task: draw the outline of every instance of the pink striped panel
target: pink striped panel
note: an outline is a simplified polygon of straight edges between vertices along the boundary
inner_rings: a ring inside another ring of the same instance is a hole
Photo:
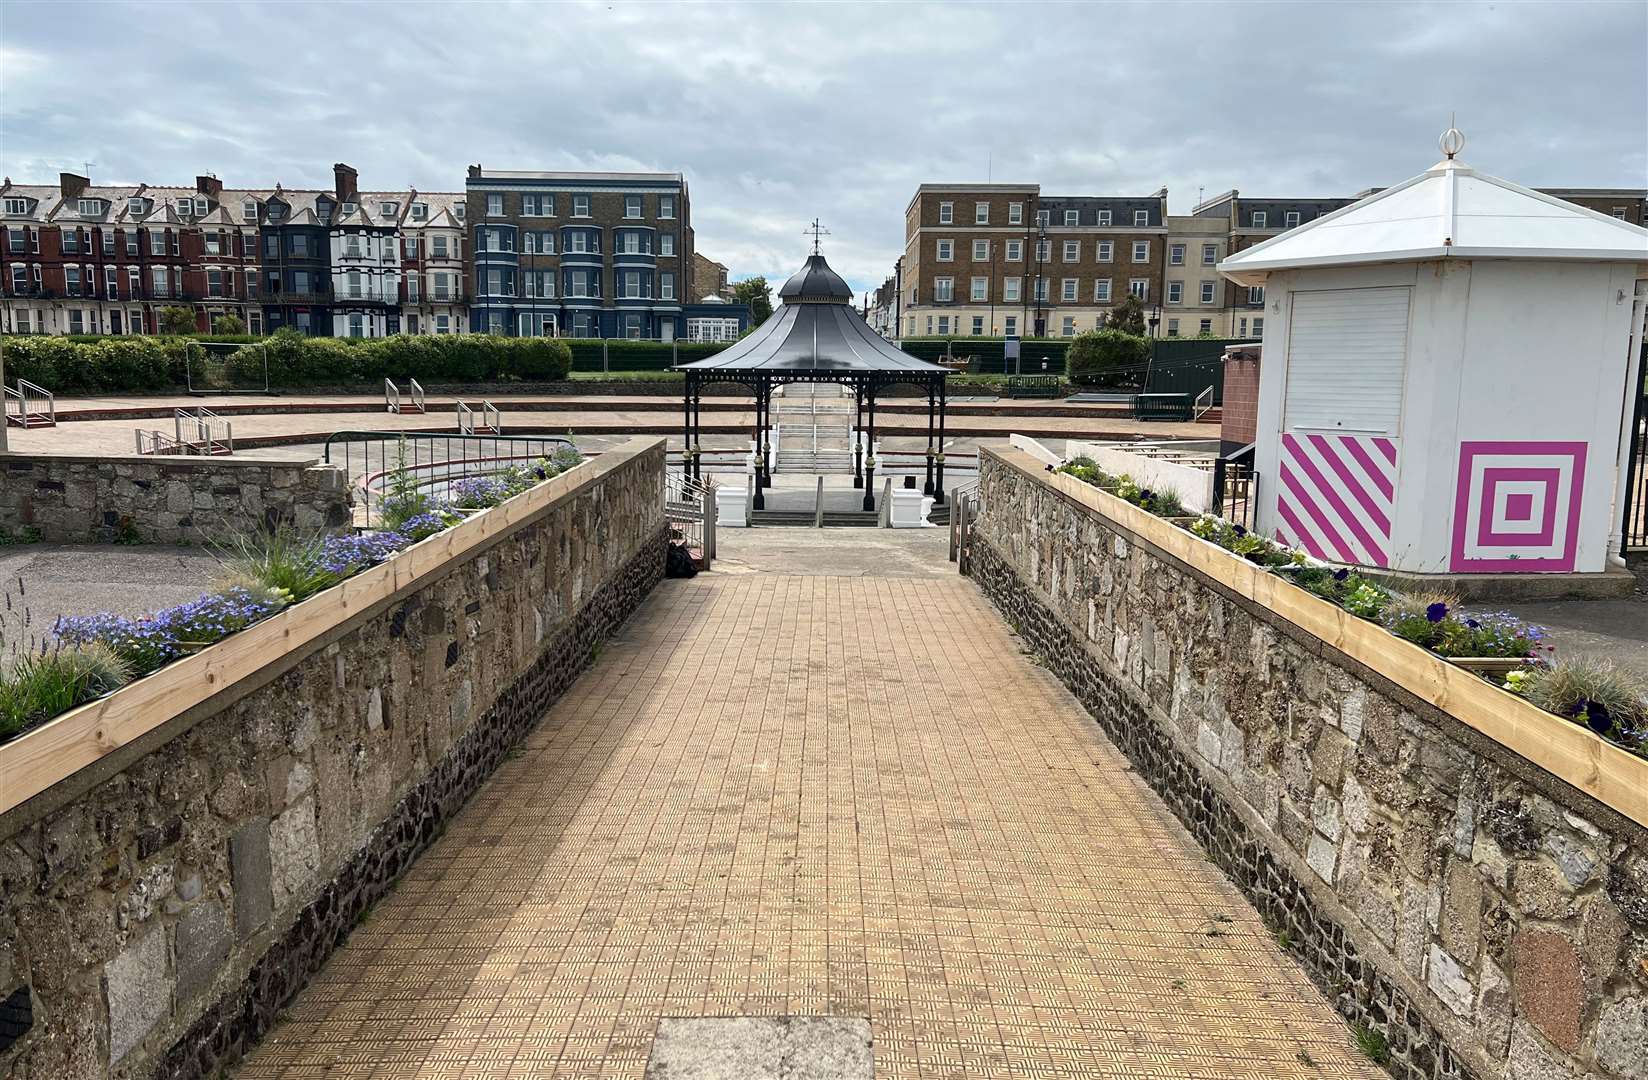
[[[1398,450],[1395,440],[1384,437],[1314,432],[1284,433],[1278,472],[1277,511],[1289,541],[1313,556],[1328,561],[1380,567],[1388,566],[1393,514]]]

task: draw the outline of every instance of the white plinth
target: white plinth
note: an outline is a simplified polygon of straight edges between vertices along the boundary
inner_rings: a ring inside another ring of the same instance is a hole
[[[932,497],[925,496],[918,491],[906,489],[895,489],[892,493],[889,514],[889,526],[895,528],[916,528],[928,526],[927,515],[933,503]]]
[[[746,511],[747,491],[741,487],[716,486],[716,523],[718,527],[744,528],[748,526]]]

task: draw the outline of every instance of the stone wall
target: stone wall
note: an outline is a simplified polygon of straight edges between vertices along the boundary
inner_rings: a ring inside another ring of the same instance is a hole
[[[67,543],[129,541],[175,543],[288,524],[307,530],[340,528],[351,523],[351,492],[341,469],[309,460],[280,461],[233,457],[21,455],[0,454],[0,527],[17,536],[33,529],[45,541]]]
[[[0,817],[0,1075],[23,1080],[210,1076],[262,1037],[282,1007],[443,827],[663,574],[666,531],[662,514],[663,442],[633,441],[512,501],[423,543],[450,545],[451,558],[404,582],[394,563],[417,557],[415,548],[375,571],[391,590],[286,657],[271,655],[262,679],[242,683],[164,726]]]
[[[972,540],[970,572],[1025,639],[1083,703],[1190,831],[1245,893],[1344,1016],[1385,1035],[1391,1073],[1404,1078],[1469,1076],[1548,1080],[1586,1076],[1639,1080],[1648,1076],[1648,830],[1159,546],[1169,525],[1088,488],[1078,494],[1022,453],[988,450],[982,455],[981,511]]]

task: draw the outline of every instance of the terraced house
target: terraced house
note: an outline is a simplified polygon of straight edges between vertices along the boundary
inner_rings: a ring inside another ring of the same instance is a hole
[[[5,230],[4,274],[0,276],[0,332],[28,334],[113,334],[158,332],[161,309],[180,306],[192,312],[198,330],[209,330],[217,315],[237,315],[255,332],[261,327],[257,232],[232,212],[240,193],[226,192],[215,176],[200,176],[192,188],[141,185],[95,186],[78,174],[62,173],[57,186],[14,184],[8,177],[0,188],[0,222]]]
[[[500,171],[469,167],[466,194],[473,267],[472,330],[516,336],[614,337],[670,341],[689,335],[688,317],[724,319],[736,306],[690,304],[687,296],[694,254],[688,185],[681,173],[596,173]]]
[[[923,185],[907,207],[903,279],[902,332],[907,336],[1068,336],[1103,325],[1114,306],[1131,293],[1150,305],[1161,295],[1166,225],[1166,188],[1147,196],[1044,196],[1035,184]]]

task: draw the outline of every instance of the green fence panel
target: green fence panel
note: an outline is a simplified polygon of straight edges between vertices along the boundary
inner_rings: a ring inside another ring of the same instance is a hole
[[[1146,389],[1148,393],[1187,393],[1193,399],[1212,386],[1214,404],[1222,404],[1223,372],[1222,354],[1229,345],[1248,341],[1252,339],[1161,339],[1153,343],[1152,359]]]

